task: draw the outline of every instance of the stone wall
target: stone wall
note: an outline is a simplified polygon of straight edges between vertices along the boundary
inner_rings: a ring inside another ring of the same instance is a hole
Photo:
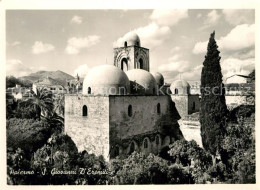
[[[245,104],[243,105],[247,104],[247,96],[230,95],[226,95],[225,98],[226,100],[226,104],[229,109],[236,107],[240,105]]]
[[[199,95],[189,95],[188,98],[188,114],[193,114],[191,113],[199,112],[200,108],[200,104]],[[195,108],[194,106],[193,104],[195,104]]]
[[[70,136],[75,143],[79,151],[85,150],[89,153],[93,153],[97,155],[103,155],[106,160],[109,159],[109,100],[109,96],[95,96],[73,95],[65,95],[65,133]],[[87,116],[83,116],[83,107],[85,104],[87,107]]]
[[[114,66],[121,68],[121,63],[122,59],[126,58],[127,60],[127,66],[128,64],[127,70],[137,69],[138,67],[138,61],[141,57],[143,61],[143,69],[149,71],[149,50],[145,48],[134,46],[128,46],[126,47],[114,48]]]
[[[110,135],[111,153],[112,157],[115,156],[113,149],[118,145],[120,154],[126,155],[131,153],[131,143],[135,144],[134,145],[134,150],[143,152],[148,154],[148,153],[152,152],[156,154],[161,150],[161,148],[177,139],[183,138],[176,119],[173,119],[179,117],[178,113],[174,111],[172,102],[170,96],[110,96],[109,121],[110,119]],[[132,114],[128,115],[128,109],[131,104],[132,108]],[[147,147],[145,147],[145,138],[147,143]],[[157,108],[158,104],[160,105],[160,109]]]
[[[171,95],[171,98],[173,102],[174,102],[177,109],[181,117],[181,118],[185,118],[188,114],[188,95]]]

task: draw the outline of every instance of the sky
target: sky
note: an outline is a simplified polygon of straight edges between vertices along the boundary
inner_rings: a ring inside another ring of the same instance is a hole
[[[139,10],[7,10],[6,15],[6,61],[7,75],[22,76],[41,70],[53,71],[60,70],[65,72],[75,77],[77,73],[83,78],[89,70],[95,66],[103,64],[113,64],[113,49],[114,45],[119,38],[131,31],[135,32],[139,35],[142,47],[150,49],[150,71],[162,73],[166,82],[170,83],[175,80],[181,78],[189,81],[196,80],[200,80],[201,69],[204,61],[207,49],[207,44],[211,33],[215,30],[215,38],[220,51],[223,79],[234,74],[249,74],[255,67],[255,11],[252,9],[186,9],[177,9],[167,10],[163,9],[153,10]]]

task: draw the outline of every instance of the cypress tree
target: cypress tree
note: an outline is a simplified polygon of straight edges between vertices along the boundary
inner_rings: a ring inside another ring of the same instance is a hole
[[[207,49],[207,53],[204,60],[203,65],[201,76],[201,108],[200,112],[201,134],[203,147],[212,154],[213,158],[215,158],[217,151],[220,151],[219,148],[224,135],[228,112],[225,100],[225,93],[224,86],[222,82],[222,76],[220,62],[221,57],[219,55],[218,47],[215,40],[215,30],[210,36]],[[213,163],[215,163],[215,159],[213,159]]]

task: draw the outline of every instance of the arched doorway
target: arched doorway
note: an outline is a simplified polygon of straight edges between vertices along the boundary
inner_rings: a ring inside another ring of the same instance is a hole
[[[128,70],[128,62],[126,58],[123,58],[121,61],[121,70],[126,71]]]
[[[88,114],[88,109],[86,105],[84,105],[82,109],[82,116],[87,116]]]
[[[144,67],[143,63],[143,59],[141,58],[140,58],[138,63],[138,67],[139,69],[143,69]]]

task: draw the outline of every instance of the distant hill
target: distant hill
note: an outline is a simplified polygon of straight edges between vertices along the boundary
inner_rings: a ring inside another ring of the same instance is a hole
[[[44,78],[48,77],[56,81],[57,84],[60,84],[64,86],[66,85],[66,80],[70,80],[75,78],[74,77],[62,71],[58,70],[56,71],[40,71],[33,73],[32,73],[27,76],[20,77],[17,79],[21,79],[19,80],[32,83],[43,80]]]

